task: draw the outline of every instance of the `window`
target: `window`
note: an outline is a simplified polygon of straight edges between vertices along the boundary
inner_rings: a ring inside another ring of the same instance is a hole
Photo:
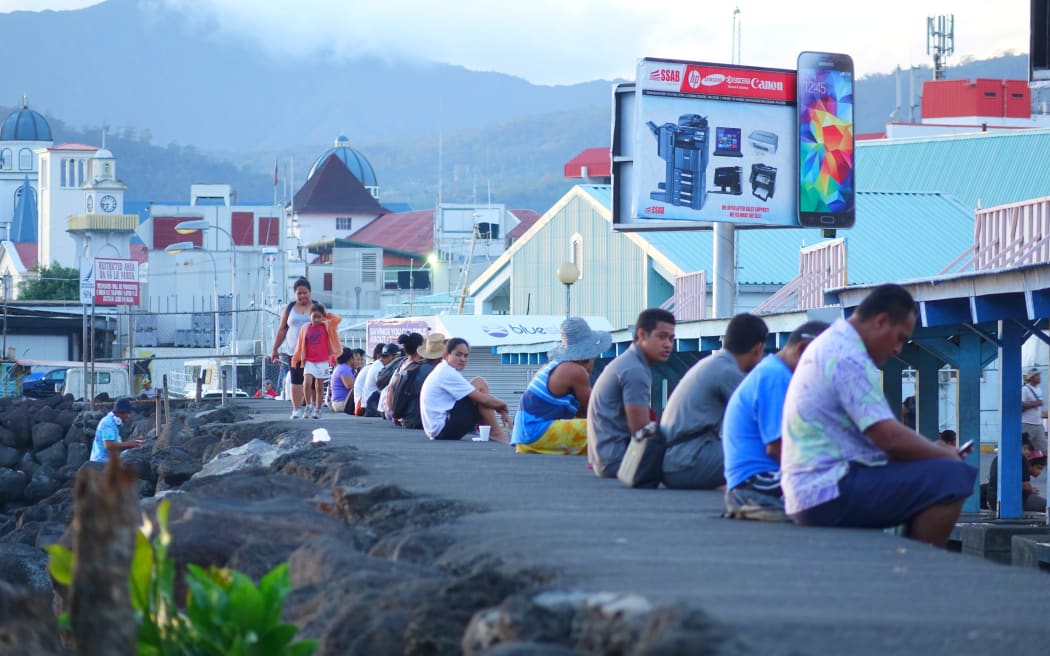
[[[570,261],[576,266],[579,273],[579,279],[583,278],[584,271],[583,260],[583,251],[582,236],[577,233],[571,237],[570,246]]]
[[[68,184],[67,180],[68,168],[69,160],[62,159],[64,160],[60,160],[60,187],[66,187]]]
[[[277,217],[259,217],[258,224],[258,237],[257,244],[260,246],[277,246],[279,242],[279,225]]]
[[[336,231],[352,231],[352,217],[336,217]]]
[[[85,164],[84,160],[76,160],[76,174],[72,186],[80,187],[83,183],[85,178]]]
[[[0,158],[2,158],[2,168],[5,170],[11,170],[13,166],[13,154],[10,148],[4,148],[0,153]]]
[[[323,291],[332,291],[333,285],[333,274],[329,272],[325,272],[323,275]]]
[[[25,171],[32,170],[32,151],[27,148],[22,148],[19,153],[19,169]]]
[[[177,224],[187,220],[187,217],[163,217],[155,216],[152,218],[153,224],[153,248],[156,250],[162,250],[168,246],[175,243],[187,241],[192,242],[199,247],[203,244],[202,231],[196,231],[189,235],[181,235],[174,229]]]
[[[235,211],[231,213],[231,234],[234,244],[238,246],[253,246],[253,234],[254,212]]]

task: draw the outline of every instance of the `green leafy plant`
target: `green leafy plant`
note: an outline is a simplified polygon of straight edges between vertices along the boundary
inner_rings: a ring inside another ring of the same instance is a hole
[[[175,602],[174,584],[175,562],[167,555],[172,539],[167,527],[170,503],[164,499],[157,506],[157,529],[152,541],[153,528],[147,520],[137,534],[129,577],[131,600],[139,625],[137,637],[137,653],[144,656],[311,656],[317,647],[316,641],[293,642],[298,627],[281,623],[281,609],[291,586],[286,563],[278,565],[261,579],[257,585],[247,576],[229,569],[213,567],[206,569],[190,564],[186,578],[188,589],[185,610],[180,610]],[[67,586],[72,584],[75,570],[75,557],[71,551],[57,544],[49,546],[49,570],[56,581]],[[68,615],[64,613],[59,622],[68,628]]]

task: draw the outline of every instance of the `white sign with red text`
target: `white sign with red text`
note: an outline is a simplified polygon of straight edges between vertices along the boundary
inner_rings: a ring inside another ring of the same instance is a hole
[[[796,71],[647,58],[639,61],[634,99],[634,135],[622,135],[633,140],[633,163],[626,203],[614,220],[616,229],[636,230],[710,227],[712,222],[726,222],[746,226],[797,226]]]
[[[139,264],[136,260],[122,259],[95,258],[93,266],[92,275],[94,282],[94,304],[99,305],[137,305],[139,301]]]

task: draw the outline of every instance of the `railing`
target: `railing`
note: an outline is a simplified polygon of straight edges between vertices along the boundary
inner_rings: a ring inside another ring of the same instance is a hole
[[[810,309],[824,306],[824,293],[826,289],[845,286],[847,282],[847,256],[845,239],[840,238],[800,249],[798,275],[753,310],[755,314],[769,314],[779,312]]]
[[[1029,264],[1050,262],[1050,196],[1039,199],[978,210],[975,214],[973,269],[978,271]]]
[[[675,277],[675,290],[673,296],[659,307],[674,312],[677,321],[683,321],[702,320],[706,318],[707,295],[707,288],[706,271],[702,270]]]

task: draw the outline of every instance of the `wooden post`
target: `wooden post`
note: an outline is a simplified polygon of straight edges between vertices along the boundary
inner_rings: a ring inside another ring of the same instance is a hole
[[[130,598],[129,572],[135,545],[135,533],[141,520],[135,471],[122,465],[119,456],[113,453],[102,474],[90,467],[81,468],[74,487],[73,545],[76,567],[70,598],[72,628],[78,656],[135,656],[137,627]]]

